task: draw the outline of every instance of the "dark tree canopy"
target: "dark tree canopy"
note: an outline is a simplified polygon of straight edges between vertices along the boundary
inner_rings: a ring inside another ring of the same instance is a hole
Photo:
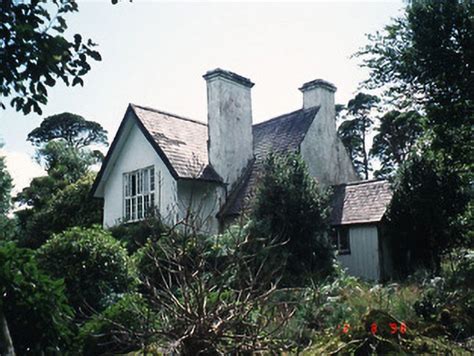
[[[374,112],[377,108],[377,104],[381,100],[376,96],[359,92],[355,97],[348,102],[347,109],[347,119],[339,126],[338,131],[340,137],[350,156],[354,166],[359,175],[367,179],[369,178],[370,165],[368,153],[367,142],[368,135],[374,123],[373,118]]]
[[[474,81],[473,77],[474,53],[474,3],[469,1],[446,0],[448,1],[411,1],[407,7],[404,15],[385,27],[384,31],[369,36],[370,43],[356,55],[363,58],[363,63],[370,71],[370,75],[365,84],[368,88],[385,88],[387,97],[401,106],[421,107],[426,114],[428,126],[433,132],[433,148],[443,153],[443,157],[460,170],[468,170],[466,164],[472,168],[474,153],[472,142],[472,126],[474,118]]]
[[[86,120],[81,116],[66,112],[59,114],[50,116],[44,119],[40,125],[28,134],[27,140],[36,146],[40,146],[50,141],[60,139],[65,141],[70,147],[74,147],[79,149],[94,144],[98,144],[107,145],[107,131],[97,122]]]
[[[101,61],[100,54],[93,49],[96,45],[90,39],[83,41],[81,34],[75,34],[73,40],[69,40],[63,36],[67,27],[65,15],[78,11],[78,5],[76,1],[62,0],[54,0],[47,2],[37,0],[23,1],[3,0],[0,4],[0,70],[0,108],[5,108],[7,99],[11,99],[10,104],[17,110],[27,114],[33,111],[42,114],[41,105],[46,105],[48,96],[48,87],[54,86],[58,80],[62,80],[66,85],[83,85],[83,77],[91,68],[89,60]]]
[[[424,119],[419,113],[412,111],[402,113],[394,110],[387,113],[380,118],[380,125],[376,130],[379,132],[374,136],[372,147],[370,151],[370,155],[378,159],[381,165],[380,169],[373,174],[377,177],[382,178],[387,177],[393,174],[397,168],[405,161],[417,140],[424,133]]]
[[[286,155],[271,154],[265,163],[264,173],[260,178],[251,218],[253,222],[251,233],[252,237],[263,238],[285,244],[281,247],[270,252],[279,268],[286,263],[282,281],[282,285],[300,286],[305,284],[313,277],[320,277],[329,274],[332,269],[332,248],[327,238],[329,230],[329,192],[318,185],[314,178],[309,174],[306,164],[299,155],[292,153]]]
[[[90,196],[90,192],[94,179],[94,175],[89,173],[73,183],[68,184],[63,181],[57,181],[49,176],[34,178],[30,187],[26,188],[17,196],[16,201],[28,205],[31,209],[24,209],[16,212],[18,224],[21,234],[19,238],[22,245],[32,248],[37,248],[50,238],[53,233],[59,233],[74,226],[87,227],[102,223],[102,202]]]
[[[462,181],[459,175],[454,172],[448,167],[444,167],[441,161],[427,151],[420,153],[412,154],[399,170],[393,187],[394,195],[386,215],[387,221],[387,235],[391,242],[391,248],[396,266],[402,274],[413,272],[415,268],[421,266],[439,272],[441,256],[454,247],[461,246],[467,244],[461,223],[460,217],[466,210],[469,200],[469,189]]]

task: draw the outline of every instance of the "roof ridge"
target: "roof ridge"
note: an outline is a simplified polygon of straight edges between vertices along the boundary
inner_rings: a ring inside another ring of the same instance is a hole
[[[186,117],[169,112],[141,105],[131,103],[129,104],[133,107],[137,107],[141,109],[158,113],[176,118],[192,122],[206,126],[208,126],[207,124],[201,121],[187,117]]]
[[[338,184],[338,186],[350,186],[366,184],[374,183],[379,182],[390,182],[386,179],[372,179],[370,180],[365,180],[349,182]]]
[[[261,126],[271,123],[279,119],[283,119],[284,117],[289,116],[301,111],[302,112],[308,112],[317,108],[319,108],[319,106],[315,106],[307,109],[302,108],[297,110],[295,110],[289,113],[283,114],[278,116],[259,123],[253,124],[252,127]]]

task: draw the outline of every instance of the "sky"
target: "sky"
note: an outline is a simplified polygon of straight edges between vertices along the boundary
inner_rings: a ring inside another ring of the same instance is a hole
[[[91,62],[93,68],[84,78],[84,87],[70,87],[60,84],[50,90],[48,102],[41,117],[35,114],[24,115],[9,108],[0,112],[0,142],[5,143],[0,153],[7,157],[7,167],[14,180],[14,194],[27,185],[33,177],[45,174],[33,160],[34,149],[26,140],[27,134],[41,123],[42,118],[64,112],[71,112],[100,123],[107,131],[111,143],[129,102],[144,105],[204,121],[207,116],[205,72],[218,67],[232,71],[249,78],[255,83],[252,92],[253,120],[259,122],[302,107],[302,95],[298,88],[306,82],[320,77],[337,85],[336,102],[346,104],[355,94],[361,81],[367,78],[367,70],[358,66],[360,61],[350,56],[367,43],[366,34],[381,30],[391,19],[400,15],[403,7],[403,1],[278,2],[182,2],[123,1],[113,6],[109,0],[96,1],[79,1],[79,12],[67,16],[69,28],[65,35],[71,39],[76,32],[96,42],[102,57],[102,62]]]

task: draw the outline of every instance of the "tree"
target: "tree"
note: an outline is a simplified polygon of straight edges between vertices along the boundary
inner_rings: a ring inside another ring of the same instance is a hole
[[[396,19],[381,32],[369,36],[370,43],[356,54],[363,59],[362,65],[369,69],[370,75],[364,86],[370,89],[384,88],[386,97],[395,102],[401,107],[415,108],[420,107],[426,115],[427,125],[433,133],[430,137],[432,142],[432,148],[442,154],[439,158],[444,159],[459,172],[472,172],[474,149],[472,143],[472,133],[474,89],[472,76],[474,60],[474,3],[467,1],[431,1],[411,1],[406,8],[404,15]]]
[[[262,239],[268,243],[282,245],[266,251],[271,255],[267,265],[269,269],[284,266],[282,285],[299,287],[306,284],[310,279],[325,276],[332,272],[333,253],[328,239],[329,225],[329,191],[322,188],[309,173],[306,164],[298,154],[292,153],[286,155],[271,154],[265,162],[263,173],[259,180],[255,201],[250,217],[252,221],[250,233],[254,239]]]
[[[113,295],[129,291],[133,287],[134,275],[126,250],[107,232],[100,227],[96,226],[88,229],[76,227],[70,229],[60,234],[55,235],[36,252],[39,265],[52,276],[56,278],[63,278],[65,283],[67,295],[78,316],[91,314],[95,311],[102,311],[113,299]]]
[[[10,207],[10,197],[12,186],[12,179],[6,168],[5,157],[0,156],[0,239],[6,239],[10,234],[10,230],[12,229],[10,220],[6,215]],[[2,145],[0,142],[0,149]]]
[[[394,253],[393,260],[397,261],[396,266],[402,274],[406,274],[421,266],[439,272],[441,257],[443,253],[449,252],[452,248],[468,244],[463,233],[459,218],[464,213],[470,199],[469,190],[464,184],[460,176],[447,167],[432,152],[426,151],[419,153],[413,153],[405,163],[400,168],[395,180],[393,197],[386,215],[387,223],[387,234],[391,243],[391,249]]]
[[[12,181],[11,177],[6,168],[5,157],[0,156],[0,215],[4,215],[8,211],[10,207],[10,194],[12,187]],[[0,142],[0,148],[3,146]]]
[[[344,120],[338,128],[338,134],[348,154],[355,169],[359,176],[363,175],[364,170],[363,153],[363,145],[361,133],[360,122],[356,120]]]
[[[370,164],[368,154],[367,140],[368,134],[374,122],[372,118],[373,113],[376,109],[380,99],[376,96],[363,93],[358,93],[355,97],[348,102],[347,108],[349,119],[343,122],[337,130],[345,146],[348,151],[357,172],[366,179],[369,179]]]
[[[78,149],[83,148],[92,144],[98,144],[107,145],[107,131],[97,122],[86,120],[81,116],[66,112],[59,114],[50,116],[44,119],[40,125],[28,134],[27,140],[36,146],[40,146],[54,140],[60,139],[65,141],[67,145]]]
[[[41,105],[47,104],[48,88],[54,86],[59,78],[67,85],[83,85],[83,77],[91,68],[88,60],[92,59],[97,61],[101,60],[100,54],[93,49],[96,45],[90,39],[83,41],[81,34],[75,34],[72,41],[65,38],[64,33],[67,28],[65,15],[79,11],[77,2],[65,0],[54,0],[48,4],[35,0],[27,2],[6,0],[1,2],[0,7],[0,60],[2,64],[0,70],[0,99],[0,108],[5,108],[6,99],[11,98],[10,105],[26,115],[32,111],[42,114]]]
[[[55,191],[43,201],[42,199],[30,209],[26,209],[16,212],[21,233],[20,240],[21,245],[31,248],[37,248],[45,242],[55,233],[60,233],[71,227],[90,227],[96,224],[101,224],[103,211],[101,201],[91,197],[90,192],[95,176],[89,173],[75,182]],[[40,177],[48,181],[48,177]],[[49,187],[45,191],[51,191]],[[29,193],[34,192],[30,188]]]
[[[72,310],[68,304],[65,294],[63,281],[53,280],[38,267],[32,251],[19,248],[12,242],[0,242],[0,318],[4,328],[9,331],[15,351],[19,354],[33,353],[33,354],[65,352],[70,341],[72,326],[70,322],[72,315]],[[5,343],[0,334],[0,350]]]
[[[51,141],[46,144],[37,150],[35,160],[44,167],[49,176],[58,181],[63,181],[69,183],[75,182],[78,179],[88,173],[90,166],[99,162],[100,161],[94,153],[86,149],[76,149],[78,148],[68,146],[64,141]]]
[[[376,130],[379,132],[374,136],[372,147],[370,151],[370,156],[377,158],[381,164],[381,168],[373,174],[378,178],[385,178],[392,175],[399,166],[406,160],[414,145],[424,132],[424,119],[420,114],[414,111],[402,112],[392,110],[380,118],[380,125]]]

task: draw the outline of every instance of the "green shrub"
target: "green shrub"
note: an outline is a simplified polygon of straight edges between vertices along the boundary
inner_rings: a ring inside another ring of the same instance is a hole
[[[59,280],[52,280],[49,276],[39,269],[32,251],[16,247],[14,243],[0,243],[0,308],[4,312],[16,352],[20,355],[29,352],[35,354],[45,353],[50,354],[65,351],[69,342],[72,331],[71,319],[73,314],[72,308],[68,305],[63,282]]]
[[[106,354],[125,353],[137,350],[141,348],[145,345],[149,345],[153,340],[152,338],[156,331],[157,327],[155,314],[150,309],[141,295],[137,294],[125,294],[114,304],[108,307],[101,313],[94,316],[81,327],[78,338],[78,342],[79,348],[84,355],[95,355]]]
[[[87,314],[92,310],[102,310],[106,305],[107,298],[110,294],[128,292],[133,286],[134,276],[132,265],[125,249],[107,232],[100,227],[96,226],[90,228],[73,228],[55,236],[40,248],[37,253],[39,264],[53,276],[59,278],[64,278],[69,299],[74,308]]]
[[[332,269],[334,257],[332,247],[328,241],[329,231],[329,191],[322,188],[310,174],[304,160],[297,154],[292,153],[285,155],[271,154],[264,163],[263,173],[259,181],[254,204],[250,217],[253,222],[250,233],[253,239],[265,246],[269,243],[281,244],[264,256],[267,260],[267,268],[284,268],[281,284],[285,286],[295,286],[300,287],[308,284],[311,279],[321,279],[332,273]]]
[[[129,254],[132,254],[145,245],[148,240],[152,240],[154,241],[158,240],[163,232],[165,232],[165,228],[160,218],[157,214],[153,214],[142,221],[131,223],[123,223],[109,229],[113,237],[125,244]]]

